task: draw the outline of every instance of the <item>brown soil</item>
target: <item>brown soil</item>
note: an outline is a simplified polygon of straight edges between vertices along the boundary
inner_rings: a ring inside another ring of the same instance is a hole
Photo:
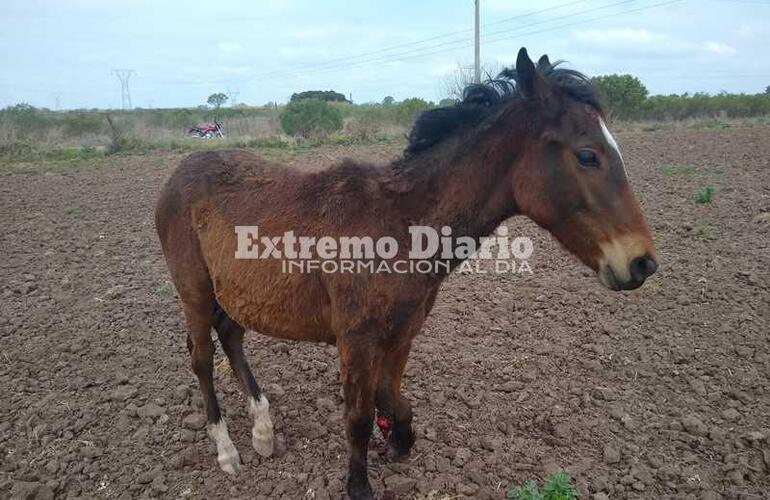
[[[504,498],[507,487],[565,467],[588,498],[769,499],[770,493],[770,195],[770,128],[755,126],[723,129],[685,129],[619,134],[632,179],[656,238],[662,269],[645,287],[633,293],[611,293],[531,223],[516,219],[508,223],[514,233],[534,236],[533,276],[455,274],[448,280],[410,360],[404,388],[414,404],[418,439],[411,460],[396,465],[373,460],[370,473],[376,490],[407,498],[433,490],[476,498]],[[246,465],[235,480],[216,466],[214,446],[188,415],[201,413],[201,400],[188,362],[182,318],[154,234],[152,211],[157,192],[180,155],[112,157],[101,166],[49,173],[17,173],[0,177],[0,298],[0,498],[148,497],[338,499],[343,489],[346,457],[335,350],[326,346],[282,342],[253,334],[246,347],[256,374],[271,399],[278,440],[276,457],[262,459],[250,449],[250,420],[234,379],[221,364],[216,381],[231,435]],[[326,148],[284,157],[285,162],[327,164],[342,155],[384,160],[397,152],[397,145],[340,149]],[[695,204],[695,193],[708,184],[717,188],[711,204]]]

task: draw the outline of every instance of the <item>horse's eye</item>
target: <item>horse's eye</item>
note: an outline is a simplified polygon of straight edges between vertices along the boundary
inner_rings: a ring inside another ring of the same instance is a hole
[[[585,149],[577,152],[576,156],[580,164],[585,167],[590,167],[595,168],[599,167],[599,160],[595,153],[595,152]]]

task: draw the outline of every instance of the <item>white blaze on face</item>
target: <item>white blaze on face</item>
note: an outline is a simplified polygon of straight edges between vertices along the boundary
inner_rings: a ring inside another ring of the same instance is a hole
[[[224,420],[220,419],[216,424],[208,424],[207,431],[211,439],[215,441],[217,449],[217,459],[221,469],[228,474],[235,474],[239,469],[241,464],[238,452],[231,440],[228,431],[227,426]]]
[[[608,145],[616,151],[619,157],[625,174],[627,178],[627,173],[625,165],[618,145],[615,139],[607,127],[603,119],[600,117],[598,118],[601,130]]]
[[[274,439],[273,424],[270,417],[269,410],[269,402],[263,393],[258,401],[250,397],[249,406],[249,412],[254,420],[252,431],[252,445],[256,452],[262,456],[269,457],[273,452]]]

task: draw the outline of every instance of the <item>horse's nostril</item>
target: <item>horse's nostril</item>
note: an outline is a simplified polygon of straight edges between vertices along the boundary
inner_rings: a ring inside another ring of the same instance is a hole
[[[657,269],[657,264],[654,259],[647,255],[635,258],[630,264],[630,275],[636,280],[641,281],[654,274]]]

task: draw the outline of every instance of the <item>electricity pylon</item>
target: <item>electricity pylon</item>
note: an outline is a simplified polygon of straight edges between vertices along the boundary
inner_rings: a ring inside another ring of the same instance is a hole
[[[123,110],[128,110],[132,109],[132,105],[129,84],[130,77],[137,73],[132,69],[114,69],[113,72],[119,80],[121,85],[121,101]]]

